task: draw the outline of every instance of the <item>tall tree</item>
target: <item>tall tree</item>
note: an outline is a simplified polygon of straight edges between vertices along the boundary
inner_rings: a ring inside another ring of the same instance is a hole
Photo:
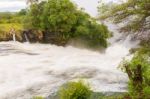
[[[47,0],[49,1],[45,1],[31,4],[30,7],[30,8],[27,14],[26,21],[25,25],[27,29],[40,30],[45,31],[44,33],[50,38],[49,36],[54,36],[51,38],[53,38],[56,40],[54,41],[58,40],[57,42],[65,42],[65,43],[69,40],[73,38],[74,39],[80,39],[84,40],[90,44],[90,45],[107,47],[107,39],[109,36],[109,31],[108,31],[106,26],[98,24],[97,22],[86,13],[82,10],[78,10],[75,4],[74,4],[69,0]]]
[[[121,29],[127,31],[142,32],[150,29],[150,0],[127,0],[127,2],[120,4],[116,5],[112,5],[114,6],[110,8],[112,9],[107,10],[108,13],[101,14],[100,18],[102,19],[111,18],[109,17],[114,18],[115,22],[118,23],[123,21],[127,21],[127,24]],[[102,8],[101,6],[100,8]],[[106,8],[105,6],[104,8]]]

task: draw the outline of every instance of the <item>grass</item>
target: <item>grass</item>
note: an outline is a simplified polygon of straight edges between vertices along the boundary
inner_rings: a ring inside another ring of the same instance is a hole
[[[35,96],[31,99],[45,99],[41,96]]]
[[[13,27],[15,29],[16,33],[16,37],[19,39],[21,36],[21,32],[19,31],[23,30],[23,25],[19,23],[0,23],[0,40],[2,41],[6,41],[10,39],[11,37],[12,39],[12,34],[11,36],[10,31]]]
[[[23,29],[23,28],[22,24],[18,23],[1,23],[0,26],[0,30],[3,31],[8,32],[13,28],[17,31],[19,31]]]

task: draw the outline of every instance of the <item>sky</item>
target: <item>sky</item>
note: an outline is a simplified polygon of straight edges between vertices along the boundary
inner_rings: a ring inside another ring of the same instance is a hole
[[[82,7],[86,9],[84,10],[90,14],[90,15],[95,16],[97,15],[97,11],[98,1],[100,0],[72,0],[80,7]]]
[[[19,10],[27,7],[26,2],[26,0],[0,0],[0,12],[8,11],[13,12],[19,11]],[[101,1],[99,0],[71,0],[74,2],[80,7],[86,8],[85,9],[86,13],[87,12],[92,16],[96,16],[97,15],[97,11],[98,1]],[[109,0],[104,0],[107,1],[111,1]],[[117,1],[115,0],[110,0],[113,1]]]
[[[8,11],[15,12],[20,10],[21,9],[26,7],[26,2],[23,0],[0,0],[0,12]]]

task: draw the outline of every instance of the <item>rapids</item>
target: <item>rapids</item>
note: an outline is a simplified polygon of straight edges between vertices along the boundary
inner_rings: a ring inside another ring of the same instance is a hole
[[[136,45],[136,43],[130,41],[130,35],[125,39],[119,39],[122,38],[122,34],[117,33],[117,29],[114,25],[105,23],[108,25],[109,29],[115,32],[114,37],[108,40],[111,45],[106,49],[105,53],[96,52],[85,49],[81,49],[77,48],[71,46],[63,47],[47,44],[37,44],[39,43],[34,44],[14,42],[0,42],[0,99],[30,99],[31,97],[36,95],[47,96],[59,89],[57,88],[66,82],[71,80],[75,80],[83,78],[88,82],[94,91],[110,92],[119,92],[126,91],[126,85],[128,80],[127,75],[117,68],[123,57],[129,56],[129,49],[134,46],[130,45]]]

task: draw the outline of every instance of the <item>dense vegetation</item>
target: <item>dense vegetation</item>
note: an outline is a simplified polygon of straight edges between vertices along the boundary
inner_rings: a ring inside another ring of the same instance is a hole
[[[25,14],[25,10],[21,10],[21,11],[17,13],[3,12],[0,13],[0,39],[1,41],[5,41],[6,39],[6,41],[12,39],[12,34],[11,36],[10,31],[13,27],[15,29],[17,38],[19,41],[21,38],[20,33],[23,28],[22,24],[22,20],[23,20]]]
[[[104,19],[108,18],[113,17],[114,21],[117,23],[125,21],[129,21],[123,28],[124,30],[129,31],[135,31],[133,32],[137,31],[140,32],[145,31],[149,29],[150,29],[150,25],[149,20],[150,22],[149,18],[150,14],[149,9],[150,11],[150,0],[127,0],[127,2],[121,4],[117,4],[119,5],[113,3],[111,4],[104,4],[99,7],[100,8],[99,11],[104,13],[102,14],[101,14],[100,18]],[[103,10],[100,9],[103,8]]]
[[[85,41],[86,41],[87,45],[94,46],[100,46],[107,47],[107,43],[106,39],[109,37],[109,33],[106,26],[102,24],[99,24],[92,18],[86,13],[82,10],[78,10],[76,6],[69,0],[48,0],[47,2],[45,1],[39,3],[35,2],[31,5],[26,17],[24,25],[26,29],[28,29],[44,31],[47,37],[44,37],[47,38],[50,36],[52,36],[55,42],[59,42],[60,43],[65,44],[72,39],[81,39]]]
[[[109,36],[109,32],[106,26],[102,24],[98,24],[95,19],[91,17],[81,9],[80,10],[69,0],[51,0],[39,2],[35,1],[37,2],[32,2],[28,10],[24,10],[24,9],[17,13],[0,13],[0,40],[10,40],[12,36],[9,32],[13,27],[16,31],[16,36],[21,40],[21,34],[23,29],[35,31],[34,32],[35,35],[39,35],[38,31],[42,32],[42,38],[44,42],[48,42],[60,45],[65,45],[71,40],[77,40],[81,39],[85,41],[88,46],[100,46],[107,47],[107,39]],[[127,0],[127,2],[120,4],[104,4],[100,5],[99,9],[100,15],[100,19],[105,19],[109,18],[113,19],[115,23],[125,22],[126,24],[120,30],[130,33],[137,33],[135,34],[143,33],[143,35],[146,35],[142,42],[144,41],[141,46],[134,54],[133,58],[130,60],[124,60],[120,65],[123,71],[127,74],[129,78],[128,91],[129,92],[127,96],[130,99],[149,99],[150,97],[150,39],[149,33],[150,25],[150,0]],[[58,93],[60,99],[87,99],[91,97],[92,92],[89,87],[81,82],[68,82],[65,86],[61,87]],[[42,99],[42,97],[35,97],[35,99]],[[121,99],[127,99],[123,96],[120,96]],[[114,98],[111,99],[116,99],[116,97]],[[109,99],[109,97],[106,98]]]
[[[78,82],[70,82],[65,85],[61,88],[60,87],[59,94],[59,98],[62,99],[88,99],[90,97],[91,93],[90,87],[89,87],[82,82],[84,81],[80,81]]]
[[[60,87],[58,91],[56,92],[57,93],[51,96],[49,96],[45,98],[41,96],[34,96],[33,99],[123,99],[124,95],[125,96],[127,97],[124,99],[128,99],[128,94],[127,96],[125,92],[125,94],[123,93],[116,93],[112,95],[106,95],[102,93],[98,92],[93,92],[90,87],[89,85],[85,84],[85,82],[81,80],[77,82],[68,82]]]
[[[141,48],[137,51],[132,59],[133,60],[124,60],[120,65],[123,70],[128,74],[129,79],[129,83],[128,87],[129,89],[129,93],[132,98],[133,99],[149,99],[150,97],[150,74],[149,76],[150,70],[150,60],[149,62],[150,54],[150,48],[148,47],[143,47],[145,48]]]
[[[57,97],[59,98],[51,98],[54,99],[120,99],[124,97],[124,95],[127,95],[125,94],[116,94],[118,93],[111,95],[106,95],[102,93],[98,92],[100,93],[96,92],[93,92],[88,84],[85,83],[85,82],[81,80],[77,82],[69,82],[65,84],[61,87],[60,88],[57,93]]]
[[[82,10],[79,10],[76,5],[69,0],[50,0],[46,1],[38,2],[38,0],[28,0],[30,1],[27,1],[31,3],[29,8],[27,9],[23,9],[19,12],[15,13],[11,13],[7,12],[5,13],[0,13],[0,35],[1,39],[0,40],[8,40],[12,39],[12,35],[10,34],[10,30],[13,28],[16,32],[17,40],[22,41],[23,37],[22,38],[22,33],[25,29],[27,31],[29,39],[32,39],[29,41],[40,41],[49,43],[53,43],[59,45],[66,45],[70,40],[77,41],[75,40],[80,40],[84,41],[86,45],[94,47],[100,46],[103,47],[107,47],[107,40],[106,40],[109,36],[109,32],[106,26],[102,24],[98,24],[95,19],[94,19]]]
[[[125,22],[126,24],[120,29],[122,30],[129,33],[140,34],[145,37],[141,40],[142,43],[141,48],[139,48],[134,54],[134,58],[133,56],[132,60],[125,60],[121,63],[121,67],[127,74],[129,78],[128,91],[129,89],[129,95],[131,99],[149,99],[150,97],[150,74],[149,76],[150,70],[150,60],[149,62],[150,56],[150,43],[149,39],[150,19],[150,11],[149,13],[150,7],[150,0],[127,0],[127,2],[120,4],[101,4],[99,8],[100,15],[100,19],[105,19],[109,18],[113,19],[115,23]]]
[[[150,7],[150,0],[127,0],[127,2],[119,4],[111,3],[105,4],[101,3],[99,7],[100,19],[104,19],[111,18],[116,23],[124,22],[124,26],[120,29],[121,31],[129,33],[133,33],[135,35],[134,38],[134,39],[138,39],[142,40],[142,42],[150,44],[150,31],[149,33],[150,27],[150,11],[149,13]]]

